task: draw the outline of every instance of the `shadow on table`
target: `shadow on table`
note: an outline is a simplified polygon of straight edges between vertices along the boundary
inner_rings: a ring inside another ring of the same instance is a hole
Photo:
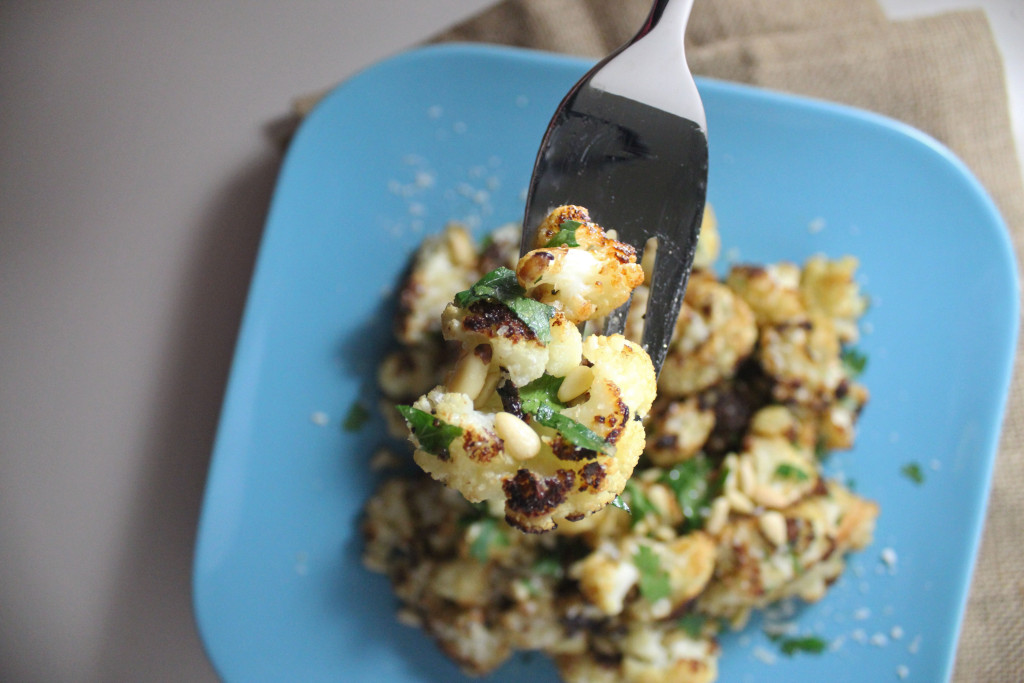
[[[167,340],[155,415],[150,418],[143,473],[137,488],[114,593],[103,628],[105,632],[101,654],[95,670],[97,680],[153,680],[172,674],[178,680],[216,680],[216,675],[203,653],[192,612],[191,577],[196,529],[211,451],[232,356],[269,202],[282,159],[270,149],[244,167],[211,197],[200,228],[201,241],[195,245],[191,266],[178,295],[173,336]]]

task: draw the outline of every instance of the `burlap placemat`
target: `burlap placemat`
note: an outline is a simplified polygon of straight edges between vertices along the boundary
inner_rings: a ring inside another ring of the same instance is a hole
[[[966,11],[907,21],[889,21],[875,0],[824,2],[817,0],[715,0],[696,3],[687,36],[689,64],[694,73],[840,102],[876,111],[916,126],[946,144],[972,169],[994,198],[1010,228],[1019,263],[1024,262],[1024,190],[1014,149],[1002,61],[985,16],[981,11]],[[954,680],[966,683],[1024,680],[1024,420],[1024,354],[1018,346],[1016,369],[984,534],[958,650]],[[650,0],[507,0],[435,37],[434,41],[473,41],[498,43],[594,57],[603,56],[633,35],[649,11]]]
[[[694,73],[840,102],[876,111],[911,124],[946,144],[968,165],[992,195],[1008,225],[1020,264],[1024,261],[1024,186],[1014,149],[1002,62],[984,13],[977,11],[960,11],[914,20],[889,22],[875,0],[706,0],[696,3],[687,36],[687,56]],[[954,681],[968,683],[1024,680],[1024,429],[1024,354],[1019,344],[1011,394],[995,474],[984,535],[959,644]],[[432,38],[430,42],[459,41],[489,42],[601,58],[634,34],[649,11],[650,0],[506,0]],[[318,97],[312,95],[295,103],[301,113]]]

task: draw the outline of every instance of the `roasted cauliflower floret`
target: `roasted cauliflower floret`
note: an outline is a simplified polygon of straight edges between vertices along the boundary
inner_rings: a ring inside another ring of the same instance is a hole
[[[868,303],[867,298],[860,293],[859,285],[853,278],[858,265],[857,259],[850,256],[831,261],[821,256],[811,257],[805,264],[800,278],[800,293],[810,315],[814,317],[824,317],[832,319],[841,343],[855,343],[858,339],[857,320],[865,313]]]
[[[592,222],[585,208],[574,206],[563,206],[552,212],[538,230],[536,248],[520,259],[516,270],[520,283],[532,298],[555,305],[573,323],[581,323],[589,319],[605,316],[627,301],[633,289],[643,282],[643,270],[637,262],[636,250],[630,245],[608,238],[600,226]]]
[[[830,319],[820,318],[813,322],[809,320],[796,324],[782,324],[766,326],[762,330],[758,352],[759,360],[766,373],[775,380],[774,395],[777,401],[790,401],[802,404],[821,407],[832,401],[840,384],[848,378],[840,356],[841,348],[839,339]]]
[[[717,661],[719,646],[711,639],[695,639],[668,624],[633,625],[616,643],[618,649],[599,659],[592,654],[562,656],[555,659],[561,676],[567,683],[709,683],[717,678]]]
[[[648,539],[639,540],[635,535],[625,536],[616,543],[604,543],[571,569],[570,575],[580,581],[580,590],[587,600],[608,616],[618,615],[626,609],[627,598],[642,579],[643,561],[642,555],[647,552],[666,578],[664,595],[657,596],[653,602],[641,594],[632,601],[629,610],[639,619],[647,621],[662,619],[680,610],[703,590],[711,576],[714,567],[715,543],[709,535],[702,532],[695,532],[666,541]]]
[[[540,340],[535,333],[504,305],[491,301],[480,301],[465,309],[449,303],[442,314],[444,339],[460,342],[464,349],[489,348],[491,356],[490,364],[506,371],[514,384],[521,387],[546,373],[561,377],[579,364],[582,350],[582,338],[578,329],[557,311],[550,321],[550,342],[546,343]]]
[[[705,613],[743,623],[751,609],[761,608],[786,597],[795,596],[807,601],[816,601],[823,596],[828,584],[843,571],[846,553],[863,548],[871,539],[878,510],[876,504],[858,497],[837,484],[831,483],[820,493],[780,511],[769,511],[759,516],[742,514],[728,523],[719,534],[718,553],[714,578],[698,601],[698,608]]]
[[[399,308],[395,323],[396,336],[403,344],[417,344],[426,341],[430,335],[440,330],[439,315],[455,293],[464,290],[478,278],[476,248],[471,237],[464,227],[457,224],[449,224],[441,234],[427,238],[417,252],[409,272],[403,284],[399,298]]]
[[[478,411],[469,395],[437,387],[412,405],[420,413],[421,427],[413,426],[414,458],[420,467],[475,502],[490,499],[504,499],[506,520],[525,531],[547,531],[562,519],[576,520],[605,506],[624,488],[642,451],[645,439],[642,423],[634,417],[650,410],[656,384],[649,358],[638,347],[620,336],[604,337],[594,335],[584,340],[579,368],[564,379],[545,374],[538,383],[517,387],[508,380],[491,390],[495,395]],[[549,408],[563,402],[554,418],[531,410],[539,400]],[[580,445],[577,435],[590,432],[594,443]],[[435,441],[435,433],[449,430],[440,447]],[[487,405],[499,408],[497,412],[488,412]],[[560,391],[571,382],[568,394]],[[507,402],[509,411],[499,409]]]
[[[511,271],[499,267],[459,294],[443,311],[442,328],[445,339],[461,343],[462,354],[443,385],[430,391],[404,410],[416,449],[414,459],[426,472],[463,493],[471,501],[504,500],[506,521],[523,530],[534,532],[552,530],[560,519],[578,520],[610,503],[624,487],[645,446],[642,418],[650,411],[657,387],[653,367],[645,351],[620,335],[583,337],[568,314],[576,294],[567,287],[555,291],[554,306],[530,297],[538,290],[523,287]],[[584,245],[592,242],[609,251],[626,247],[605,238],[599,226],[578,224],[574,231],[581,236],[580,246],[556,248],[573,253],[590,254]]]
[[[690,280],[659,382],[659,388],[664,395],[685,396],[704,389],[732,376],[742,361],[753,351],[757,336],[755,318],[748,305],[709,273],[695,273]]]
[[[721,247],[721,242],[716,215],[710,203],[706,203],[694,258],[693,269],[707,269],[712,268],[720,253]]]
[[[648,432],[646,454],[657,467],[668,467],[693,457],[702,449],[715,425],[715,416],[712,407],[704,404],[697,396],[681,400],[669,399],[656,404]]]

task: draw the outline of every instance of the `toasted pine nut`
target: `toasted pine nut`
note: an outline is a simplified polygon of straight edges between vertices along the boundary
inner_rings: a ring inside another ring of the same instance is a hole
[[[773,405],[761,409],[755,415],[752,421],[751,428],[755,433],[766,435],[779,435],[783,434],[793,426],[793,416],[786,407],[779,405]]]
[[[750,499],[740,491],[733,491],[726,494],[726,496],[732,509],[737,510],[735,511],[748,514],[754,511],[754,506]]]
[[[500,368],[495,365],[489,366],[485,381],[481,390],[474,400],[474,408],[480,410],[496,390],[501,379],[502,375]]]
[[[539,435],[528,425],[515,415],[505,412],[500,412],[495,415],[494,420],[495,429],[498,435],[504,442],[504,446],[507,453],[516,460],[527,460],[537,455],[540,451],[541,443]]]
[[[728,519],[730,506],[728,500],[722,496],[714,500],[711,506],[710,514],[705,525],[705,530],[712,534],[717,534],[723,529]]]
[[[470,352],[459,359],[450,379],[448,388],[451,392],[465,394],[474,400],[480,395],[488,375],[488,366],[477,354]]]
[[[465,229],[457,225],[451,225],[446,229],[445,234],[446,245],[453,263],[460,266],[467,267],[471,267],[475,265],[477,258],[475,250],[471,239]]]
[[[758,522],[761,531],[764,535],[766,539],[776,546],[782,546],[786,544],[787,540],[787,526],[785,518],[780,512],[773,510],[769,510],[760,515]]]
[[[653,275],[654,263],[657,251],[658,241],[656,237],[651,237],[646,241],[641,260],[641,266],[644,272],[645,284],[650,285]]]
[[[749,497],[753,497],[757,487],[757,475],[754,464],[749,458],[738,458],[738,465],[737,482],[739,491]]]
[[[559,401],[566,403],[588,391],[593,383],[594,377],[593,371],[591,367],[581,365],[575,367],[566,375],[557,392],[557,397]]]

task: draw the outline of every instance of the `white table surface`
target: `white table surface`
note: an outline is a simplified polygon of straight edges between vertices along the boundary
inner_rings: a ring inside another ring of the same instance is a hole
[[[195,528],[224,383],[278,161],[264,127],[284,112],[292,96],[326,86],[490,4],[490,0],[303,0],[295,2],[181,0],[171,3],[100,0],[78,3],[0,1],[0,681],[215,681],[192,621],[190,575]],[[894,17],[982,4],[988,9],[1007,62],[1018,142],[1024,129],[1024,3],[1018,0],[882,0]]]

